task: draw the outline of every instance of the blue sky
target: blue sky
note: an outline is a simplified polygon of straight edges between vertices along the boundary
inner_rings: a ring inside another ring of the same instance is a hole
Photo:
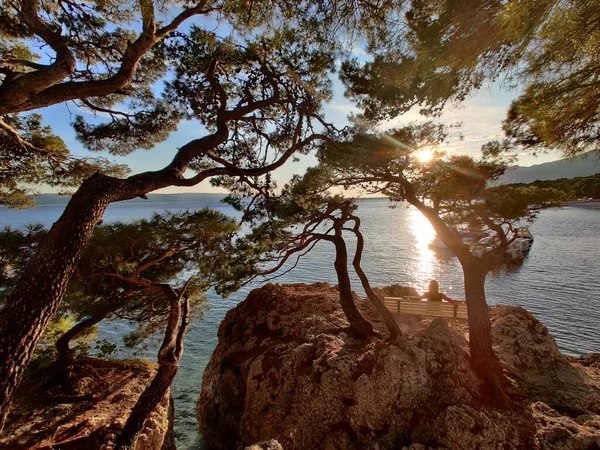
[[[501,83],[494,83],[482,89],[460,105],[448,105],[443,115],[435,120],[448,125],[460,122],[462,126],[448,145],[443,149],[452,154],[468,154],[472,156],[479,156],[481,145],[491,140],[502,136],[501,125],[512,99],[516,97],[517,92],[503,89]],[[103,117],[94,118],[92,113],[76,106],[73,102],[46,108],[40,111],[46,124],[51,126],[55,133],[61,137],[75,156],[102,156],[122,164],[127,164],[133,173],[161,169],[171,161],[177,148],[192,140],[204,135],[205,130],[199,123],[184,121],[170,137],[150,150],[139,150],[128,156],[119,157],[108,154],[93,154],[85,150],[76,139],[70,123],[76,115],[83,114],[86,119],[93,121]],[[323,107],[325,119],[339,127],[346,126],[348,113],[359,112],[352,103],[344,97],[344,86],[336,79],[334,83],[334,95],[332,101]],[[298,162],[289,162],[273,174],[273,178],[280,186],[290,179],[293,174],[304,173],[307,167],[316,164],[316,157],[300,155]],[[185,22],[181,29],[185,31],[193,23],[207,29],[211,29],[221,36],[227,36],[232,32],[228,24],[217,21],[212,18],[198,18]],[[558,153],[549,153],[535,157],[525,154],[519,155],[518,164],[526,166],[561,159]],[[167,188],[156,192],[167,193],[192,192],[223,192],[206,182],[191,188]],[[386,124],[388,128],[424,119],[416,112],[410,112]],[[366,53],[356,46],[352,54],[360,60],[366,60]],[[41,188],[41,192],[54,192],[50,187]],[[462,133],[463,139],[458,139],[458,133]]]
[[[456,135],[444,149],[453,154],[468,154],[474,156],[480,154],[481,145],[492,139],[501,137],[501,123],[512,100],[517,93],[504,90],[498,82],[484,88],[461,105],[449,105],[439,121],[446,124],[461,122],[463,126],[456,131],[463,135],[462,141]],[[182,122],[166,141],[149,150],[140,150],[128,156],[118,157],[106,154],[102,155],[117,162],[127,164],[134,173],[160,169],[169,163],[177,148],[191,140],[202,136],[205,131],[197,122]],[[74,155],[81,156],[93,156],[76,141],[70,122],[78,114],[85,114],[92,120],[92,114],[70,103],[69,105],[56,105],[40,111],[43,115],[45,123],[51,126],[55,132],[64,139]],[[343,94],[343,86],[338,82],[334,82],[334,99],[324,107],[325,119],[339,126],[347,125],[347,115],[358,110]],[[289,162],[274,174],[274,178],[280,185],[296,173],[304,173],[306,168],[317,163],[313,155],[301,156],[298,162]],[[525,154],[519,155],[519,164],[526,166],[561,159],[556,152],[535,157]],[[168,188],[158,192],[164,193],[187,192],[222,192],[205,182],[192,188]],[[389,127],[422,119],[417,112],[410,112],[388,123]],[[43,192],[52,192],[49,188]]]
[[[454,138],[444,149],[451,154],[468,154],[475,157],[479,154],[481,145],[492,139],[502,137],[501,123],[512,100],[518,92],[503,89],[501,83],[494,83],[482,89],[460,105],[448,105],[439,122],[450,125],[458,122],[462,123],[462,128],[456,131],[462,133],[463,139]],[[86,119],[93,121],[103,117],[94,119],[93,114],[72,103],[52,106],[39,111],[43,116],[44,123],[51,126],[55,133],[63,138],[73,154],[77,156],[103,156],[109,159],[129,166],[133,174],[151,170],[158,170],[168,164],[174,156],[176,149],[191,140],[202,136],[206,132],[198,122],[182,122],[166,141],[159,144],[150,150],[140,150],[128,156],[118,157],[107,154],[92,154],[84,149],[76,139],[70,124],[76,115],[83,114]],[[347,124],[347,114],[358,111],[352,103],[343,96],[344,88],[337,79],[334,83],[334,95],[332,101],[324,107],[325,120],[341,127]],[[316,164],[316,159],[312,155],[305,156],[301,155],[298,162],[289,162],[273,174],[273,178],[280,186],[290,179],[293,174],[304,173],[307,167]],[[222,22],[210,16],[194,18],[185,22],[181,28],[184,32],[193,24],[212,31],[222,37],[229,36],[233,31],[227,22]],[[549,153],[535,157],[525,154],[519,155],[518,164],[527,166],[560,159],[559,153]],[[222,192],[206,182],[191,188],[180,188],[172,187],[157,192],[166,193],[191,192]],[[410,112],[388,123],[387,127],[397,126],[419,120],[425,120],[416,112]],[[359,47],[355,47],[352,54],[363,62],[368,56]],[[33,51],[42,55],[42,62],[47,62],[47,55],[32,42]],[[160,18],[165,21],[169,21],[179,12],[175,10]],[[41,192],[55,192],[49,187],[42,187]],[[132,23],[133,28],[140,24]]]

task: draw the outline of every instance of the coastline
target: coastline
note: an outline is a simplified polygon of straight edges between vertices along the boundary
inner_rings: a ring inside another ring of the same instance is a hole
[[[595,200],[587,202],[581,202],[574,200],[569,201],[565,202],[564,206],[568,206],[582,208],[589,209],[600,210],[600,200]]]

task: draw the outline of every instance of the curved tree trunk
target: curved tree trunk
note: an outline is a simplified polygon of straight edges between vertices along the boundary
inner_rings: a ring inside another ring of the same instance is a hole
[[[97,173],[86,179],[72,197],[60,218],[54,224],[16,286],[8,296],[4,306],[0,312],[0,432],[4,425],[12,397],[40,339],[48,324],[56,312],[63,298],[75,268],[92,235],[95,226],[101,219],[109,203],[133,198],[174,183],[174,172],[168,168],[157,172],[147,172],[124,179],[119,179]]]
[[[55,345],[57,352],[57,359],[55,364],[56,378],[59,384],[66,385],[71,375],[73,359],[73,354],[70,348],[70,342],[101,321],[108,316],[112,309],[108,303],[97,310],[88,318],[78,323],[66,332],[56,341]]]
[[[357,238],[355,255],[352,264],[361,282],[363,288],[368,298],[378,311],[382,317],[390,333],[390,338],[394,339],[398,337],[402,334],[399,325],[390,311],[386,307],[384,303],[376,293],[371,288],[368,278],[362,269],[361,264],[362,257],[364,246],[364,238],[360,230],[360,219],[355,216],[351,216],[355,223],[353,231]]]
[[[469,329],[469,343],[471,355],[471,365],[473,369],[488,385],[491,389],[495,399],[501,407],[508,408],[509,402],[505,388],[505,380],[500,363],[493,349],[491,326],[488,307],[485,294],[485,273],[475,261],[470,263],[463,265],[466,302],[467,306]]]
[[[97,224],[114,195],[110,185],[104,182],[108,177],[94,175],[84,182],[80,188],[73,196],[60,219],[54,224],[32,261],[14,289],[9,295],[0,314],[0,430],[3,428],[14,391],[22,378],[23,372],[29,362],[38,342],[61,302],[75,267]]]
[[[221,93],[219,107],[215,119],[216,127],[212,133],[190,141],[177,150],[172,161],[162,169],[134,175],[124,179],[118,179],[97,173],[86,180],[73,196],[61,218],[55,223],[16,286],[6,299],[5,307],[0,311],[0,432],[4,425],[14,391],[18,385],[43,332],[59,306],[75,267],[92,234],[94,228],[111,202],[143,197],[148,193],[169,186],[194,186],[211,177],[220,176],[244,177],[264,175],[280,167],[298,151],[318,140],[326,138],[323,134],[311,133],[303,138],[297,136],[286,150],[281,152],[275,161],[252,167],[238,167],[236,163],[209,155],[216,165],[187,178],[183,175],[193,160],[224,143],[229,137],[229,125],[255,111],[273,105],[288,105],[290,100],[274,94],[256,102],[249,93],[247,100],[230,109],[227,104],[227,96],[218,80],[209,73],[207,78],[212,89]],[[136,40],[130,47],[134,52],[154,37],[143,34],[142,41]],[[187,16],[185,11],[171,23],[177,27]],[[310,118],[313,114],[297,111],[300,118]],[[173,30],[171,26],[161,28],[165,34]],[[199,11],[200,4],[188,11]],[[138,60],[133,58],[133,69]]]
[[[338,280],[338,287],[340,295],[340,302],[343,310],[350,323],[350,327],[353,333],[359,338],[364,339],[372,335],[373,331],[372,324],[366,319],[362,315],[356,306],[354,302],[348,270],[348,257],[346,245],[341,235],[341,230],[337,229],[332,241],[335,245],[336,257],[334,265]]]
[[[182,174],[191,160],[200,152],[222,143],[229,136],[226,126],[213,134],[191,141],[179,149],[172,162],[165,169],[141,173],[125,179],[119,179],[97,173],[85,180],[69,202],[61,217],[54,224],[16,286],[8,296],[4,306],[0,312],[0,432],[3,428],[13,395],[40,339],[48,324],[58,309],[75,268],[92,235],[95,226],[100,220],[110,203],[144,196],[149,192],[169,186],[192,186],[212,176],[234,173],[234,169],[212,168],[202,172],[189,179],[184,179]],[[259,170],[248,170],[249,172],[262,174],[282,164],[293,152],[289,151],[276,162]]]
[[[472,255],[467,245],[455,234],[451,230],[435,210],[426,206],[414,196],[408,195],[407,200],[414,206],[429,220],[440,239],[458,258],[463,268],[465,291],[465,298],[467,306],[469,329],[469,342],[471,354],[471,365],[480,378],[490,387],[499,406],[506,408],[510,405],[505,388],[506,381],[498,359],[493,349],[489,312],[485,292],[485,278],[487,274],[486,264],[479,258]]]
[[[187,297],[179,296],[169,287],[164,288],[170,290],[171,306],[169,317],[164,339],[158,354],[159,367],[155,376],[151,382],[141,395],[132,410],[122,431],[115,442],[115,450],[120,450],[132,448],[138,434],[142,429],[145,422],[166,395],[178,370],[178,365],[183,352],[183,340],[189,320],[189,303]]]

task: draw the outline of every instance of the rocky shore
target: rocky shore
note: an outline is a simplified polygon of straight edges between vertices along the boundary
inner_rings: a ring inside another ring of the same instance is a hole
[[[139,362],[123,362],[90,359],[77,361],[74,370],[73,394],[66,395],[57,387],[49,387],[45,376],[24,380],[17,394],[11,414],[0,440],[0,449],[12,450],[23,449],[59,449],[80,450],[111,449],[115,438],[124,425],[129,412],[154,375],[156,369],[151,365]],[[147,420],[133,450],[174,450],[173,417],[173,404],[169,394]]]
[[[509,391],[515,407],[509,411],[496,408],[486,390],[469,366],[468,333],[465,323],[409,317],[400,324],[404,335],[395,341],[387,340],[387,331],[369,302],[356,298],[362,313],[373,322],[377,335],[365,342],[349,336],[346,321],[339,306],[337,289],[325,283],[311,285],[267,285],[251,292],[247,299],[229,312],[219,328],[219,343],[204,374],[197,412],[202,433],[212,447],[222,449],[242,449],[257,442],[278,441],[284,449],[412,449],[558,449],[580,450],[600,448],[600,357],[571,358],[562,354],[545,326],[523,308],[500,307],[493,321],[494,345],[511,385]]]

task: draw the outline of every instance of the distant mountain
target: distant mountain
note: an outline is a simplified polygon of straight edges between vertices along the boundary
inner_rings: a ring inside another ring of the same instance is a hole
[[[191,192],[189,193],[159,194],[148,194],[148,199],[137,198],[126,201],[129,203],[148,203],[165,202],[174,203],[197,202],[219,203],[226,195],[222,193],[195,193]],[[69,201],[71,197],[67,195],[63,195],[51,193],[47,193],[43,194],[40,194],[34,197],[36,205],[66,205]]]
[[[572,178],[577,177],[590,176],[600,172],[600,153],[591,151],[574,160],[560,160],[526,167],[518,166],[514,169],[509,171],[498,180],[498,184],[521,183],[529,183],[538,180],[552,180],[562,178]]]

